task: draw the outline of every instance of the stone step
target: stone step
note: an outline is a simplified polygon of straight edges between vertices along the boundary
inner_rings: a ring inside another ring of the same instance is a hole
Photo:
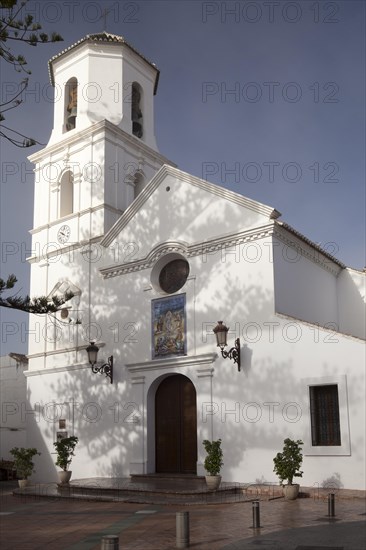
[[[188,477],[165,475],[141,475],[128,478],[93,478],[74,480],[68,485],[62,486],[53,483],[32,485],[24,489],[15,489],[14,494],[18,496],[35,496],[41,498],[65,498],[104,501],[115,501],[160,504],[192,504],[250,502],[254,500],[273,500],[283,498],[282,487],[277,484],[263,483],[234,483],[222,482],[220,488],[216,491],[209,491],[203,477],[197,476]],[[327,500],[329,492],[335,493],[337,500],[347,498],[365,498],[365,491],[332,490],[328,488],[301,487],[299,497]]]

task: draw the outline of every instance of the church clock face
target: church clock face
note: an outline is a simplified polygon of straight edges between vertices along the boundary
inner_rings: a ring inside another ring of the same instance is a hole
[[[59,243],[64,244],[69,240],[71,231],[69,226],[67,225],[62,225],[58,231],[57,236]]]

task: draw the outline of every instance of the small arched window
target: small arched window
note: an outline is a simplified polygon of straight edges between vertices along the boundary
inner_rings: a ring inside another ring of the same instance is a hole
[[[70,131],[76,127],[77,109],[77,79],[73,77],[66,83],[65,90],[65,119],[64,121],[65,131]]]
[[[67,171],[62,175],[60,185],[60,218],[73,213],[74,206],[73,187],[73,175],[71,171]]]
[[[132,94],[131,109],[132,131],[133,135],[141,139],[143,136],[143,123],[142,100],[142,87],[136,82],[132,82]]]

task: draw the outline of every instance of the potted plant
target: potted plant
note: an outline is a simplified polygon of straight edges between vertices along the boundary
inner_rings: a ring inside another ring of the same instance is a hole
[[[204,461],[204,467],[208,475],[205,476],[207,485],[210,490],[217,490],[221,482],[220,470],[223,465],[223,452],[221,448],[221,439],[214,441],[204,440],[203,443],[207,455]]]
[[[280,484],[283,486],[285,499],[288,500],[293,500],[297,498],[299,491],[299,484],[293,483],[293,477],[302,477],[303,472],[300,469],[303,459],[301,446],[304,443],[300,440],[292,440],[288,438],[284,440],[284,445],[282,453],[277,453],[276,457],[273,459],[274,465],[274,471],[280,479]],[[287,479],[287,485],[283,483]]]
[[[17,476],[20,478],[18,481],[20,488],[24,488],[28,483],[28,479],[34,471],[34,466],[33,457],[42,454],[35,448],[22,448],[15,447],[10,450],[10,454],[14,457],[14,465],[17,472]]]
[[[70,464],[74,455],[74,451],[76,446],[78,442],[78,437],[74,436],[63,438],[53,443],[57,454],[56,465],[61,467],[63,471],[58,472],[60,484],[68,484],[71,477],[72,472],[68,470]]]

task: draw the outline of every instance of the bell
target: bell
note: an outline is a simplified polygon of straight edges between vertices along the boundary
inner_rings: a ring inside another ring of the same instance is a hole
[[[68,131],[74,129],[76,126],[76,113],[77,109],[75,108],[74,107],[68,115],[67,118],[66,126]]]

